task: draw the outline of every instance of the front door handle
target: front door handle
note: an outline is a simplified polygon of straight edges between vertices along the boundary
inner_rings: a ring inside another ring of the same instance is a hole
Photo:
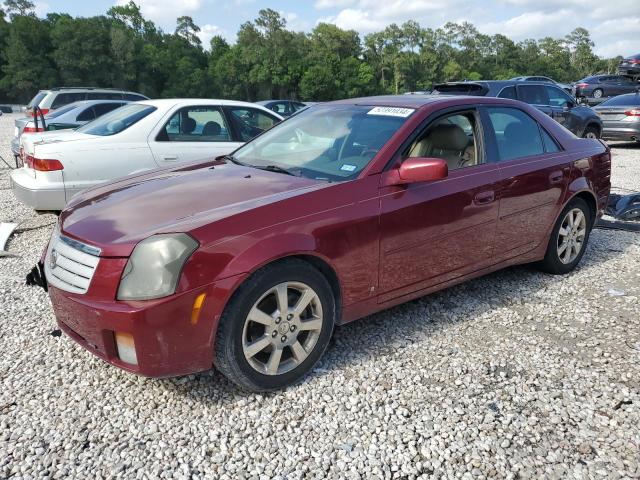
[[[564,173],[561,171],[554,171],[549,175],[549,179],[551,184],[555,184],[562,183],[564,177]]]
[[[485,205],[491,203],[495,200],[495,192],[493,191],[484,191],[477,193],[474,197],[474,203],[478,205]]]
[[[164,156],[162,157],[164,161],[177,161],[178,159],[178,157],[176,156]]]

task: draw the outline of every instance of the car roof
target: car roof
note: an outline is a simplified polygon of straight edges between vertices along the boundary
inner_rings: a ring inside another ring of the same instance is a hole
[[[237,106],[256,107],[255,103],[240,101],[221,99],[190,98],[189,98],[170,98],[166,99],[149,99],[141,100],[131,103],[138,103],[165,107],[171,105],[182,105],[187,106],[196,103],[200,103],[210,105]]]
[[[131,100],[121,99],[102,99],[98,100],[81,100],[64,105],[60,106],[59,108],[71,107],[72,106],[76,108],[94,105],[98,104],[111,103],[131,103]]]
[[[418,109],[428,105],[443,103],[449,103],[455,100],[464,100],[471,101],[476,103],[480,101],[478,96],[468,95],[457,95],[427,94],[423,95],[418,94],[414,95],[389,95],[365,97],[351,99],[339,100],[325,103],[322,105],[347,105],[370,106],[380,106]],[[506,99],[496,99],[501,101]],[[491,98],[492,102],[495,99]]]

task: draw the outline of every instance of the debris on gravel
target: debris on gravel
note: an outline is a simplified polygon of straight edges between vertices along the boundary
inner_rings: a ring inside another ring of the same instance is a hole
[[[46,292],[24,284],[24,278],[41,254],[56,217],[36,214],[14,201],[8,182],[9,169],[0,169],[0,221],[21,223],[6,249],[20,256],[0,259],[0,478],[71,478],[316,479],[435,478],[640,478],[640,234],[630,232],[594,229],[583,263],[567,277],[548,276],[526,266],[512,268],[437,293],[337,329],[331,346],[313,373],[299,385],[272,394],[250,394],[240,391],[214,371],[174,379],[154,380],[134,376],[102,362],[59,333]],[[613,149],[613,185],[640,191],[640,145],[620,144]],[[7,159],[15,115],[0,116],[0,153]]]

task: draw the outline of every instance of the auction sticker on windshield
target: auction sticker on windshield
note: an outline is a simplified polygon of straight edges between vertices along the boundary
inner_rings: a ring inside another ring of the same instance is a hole
[[[374,107],[366,114],[371,115],[379,115],[390,116],[401,117],[405,118],[411,115],[415,110],[410,108],[388,107]]]

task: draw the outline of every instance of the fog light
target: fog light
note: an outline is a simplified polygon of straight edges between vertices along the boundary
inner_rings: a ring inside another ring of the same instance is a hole
[[[134,339],[132,334],[123,332],[115,332],[115,337],[118,355],[123,362],[135,365],[139,365],[138,364],[135,347]]]

